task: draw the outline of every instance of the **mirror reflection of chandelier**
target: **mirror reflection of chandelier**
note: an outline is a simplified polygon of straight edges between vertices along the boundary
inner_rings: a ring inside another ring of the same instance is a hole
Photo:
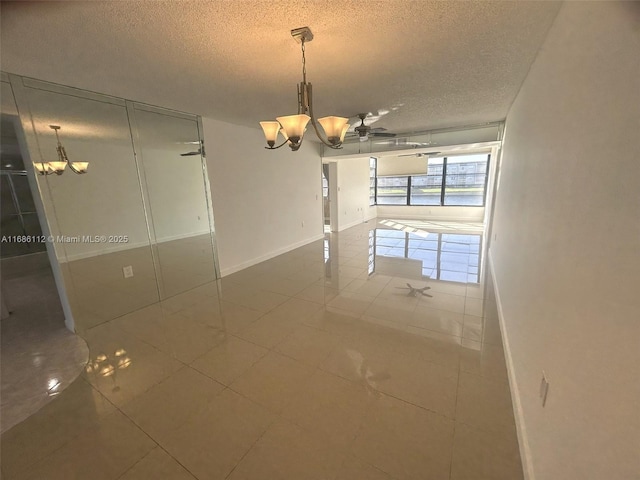
[[[55,131],[57,143],[56,149],[58,157],[58,161],[44,162],[35,162],[34,165],[40,175],[52,175],[50,174],[62,175],[67,165],[75,174],[83,174],[87,172],[88,166],[88,162],[73,162],[69,161],[66,151],[59,138],[58,131],[62,127],[55,125],[49,125],[49,127]]]
[[[292,151],[297,151],[301,145],[307,124],[311,122],[317,136],[324,144],[333,149],[341,148],[346,132],[349,127],[347,123],[348,118],[333,116],[324,117],[317,120],[323,128],[328,139],[323,138],[319,130],[313,113],[312,90],[312,85],[306,81],[306,70],[305,43],[313,40],[313,35],[309,27],[302,27],[290,31],[293,38],[301,44],[302,56],[302,68],[303,80],[298,86],[298,115],[276,117],[276,121],[266,121],[260,122],[268,144],[267,149],[276,149],[288,144]],[[279,145],[275,146],[279,132],[285,140]]]

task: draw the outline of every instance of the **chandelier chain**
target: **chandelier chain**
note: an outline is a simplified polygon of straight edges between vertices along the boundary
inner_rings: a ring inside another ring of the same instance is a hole
[[[325,130],[326,140],[323,136],[318,127],[313,111],[312,98],[312,85],[306,80],[306,42],[313,40],[313,35],[308,27],[303,27],[291,30],[292,37],[301,44],[302,67],[302,82],[297,85],[298,114],[279,117],[274,121],[260,122],[267,141],[267,149],[276,149],[288,144],[293,151],[297,151],[300,147],[306,127],[310,123],[318,138],[327,147],[336,149],[341,147],[346,132],[349,125],[345,122],[349,120],[343,117],[331,116],[321,118],[316,120]],[[285,139],[281,144],[276,146],[276,141],[280,132]]]
[[[306,79],[306,65],[305,48],[305,44],[304,37],[301,42],[302,57],[303,75],[303,83],[307,84]]]

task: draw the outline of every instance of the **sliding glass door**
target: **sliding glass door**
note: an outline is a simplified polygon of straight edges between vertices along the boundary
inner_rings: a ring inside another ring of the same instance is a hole
[[[20,113],[20,123],[26,135],[30,160],[26,173],[35,177],[51,236],[47,241],[53,249],[61,270],[76,329],[81,331],[183,292],[218,278],[212,210],[205,165],[200,119],[196,116],[137,104],[117,98],[11,75]],[[62,145],[68,161],[58,163],[59,175],[47,168],[47,175],[39,175],[37,170],[45,165],[56,166]],[[85,174],[80,161],[89,163]]]

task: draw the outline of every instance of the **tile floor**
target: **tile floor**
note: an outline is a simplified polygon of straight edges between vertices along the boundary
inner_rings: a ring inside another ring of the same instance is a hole
[[[0,395],[1,399],[0,420],[0,431],[4,432],[36,412],[62,392],[79,375],[87,361],[89,352],[85,341],[65,328],[64,314],[45,252],[19,257],[14,257],[2,260],[2,293],[12,314],[0,323],[1,338],[0,349]]]
[[[339,480],[396,479],[522,479],[522,472],[495,302],[490,281],[483,278],[482,241],[476,230],[439,232],[432,226],[396,222],[363,224],[151,306],[90,329],[84,334],[90,350],[90,361],[80,378],[49,404],[2,436],[2,479],[332,479]],[[407,282],[416,288],[430,285],[429,296],[410,296]]]

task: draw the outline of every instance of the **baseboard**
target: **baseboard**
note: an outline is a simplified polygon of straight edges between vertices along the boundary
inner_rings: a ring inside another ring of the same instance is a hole
[[[221,269],[221,276],[224,277],[232,274],[247,268],[285,253],[313,242],[324,238],[324,233],[321,233],[312,237],[280,248],[255,258],[227,268]]]
[[[149,242],[139,242],[135,243],[129,243],[109,244],[113,246],[101,248],[99,251],[92,251],[73,254],[68,254],[65,256],[61,256],[57,259],[60,264],[69,263],[75,261],[99,256],[137,248],[146,247],[150,246]],[[63,248],[61,251],[64,252]]]
[[[520,391],[518,387],[514,370],[511,348],[505,325],[505,320],[497,278],[496,278],[491,249],[490,248],[488,254],[489,266],[491,271],[496,299],[499,321],[503,344],[514,413],[519,446],[524,475],[525,480],[535,480],[530,449],[526,429],[520,396]]]
[[[102,248],[98,251],[92,251],[66,255],[66,257],[62,257],[57,260],[61,263],[68,263],[74,261],[122,251],[132,249],[151,246],[148,240],[147,242],[108,244],[96,244],[99,245],[111,245],[108,247]],[[209,232],[200,232],[202,233],[176,235],[157,239],[155,243],[160,244],[197,237],[209,234]]]
[[[341,225],[338,229],[338,232],[340,232],[357,225],[359,225],[365,222],[366,221],[362,218],[360,218],[356,220],[345,225]]]

